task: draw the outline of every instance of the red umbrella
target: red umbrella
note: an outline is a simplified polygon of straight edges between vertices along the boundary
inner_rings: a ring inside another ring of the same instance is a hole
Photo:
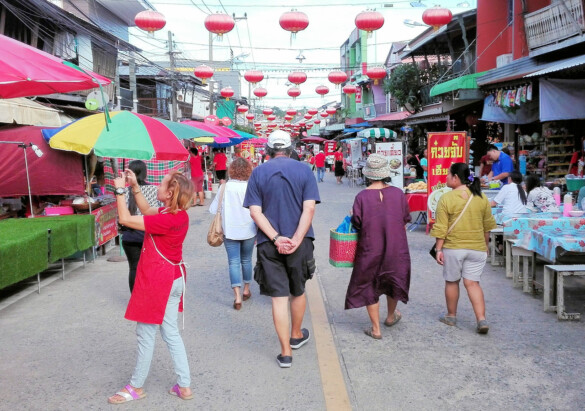
[[[210,132],[219,137],[236,138],[241,138],[241,136],[234,131],[226,127],[218,126],[213,125],[195,121],[183,121],[182,124],[186,124],[193,127],[206,131]]]
[[[99,87],[98,80],[103,86],[112,82],[108,79],[89,71],[84,71],[73,64],[62,60],[52,55],[8,37],[0,35],[0,85],[0,98],[11,98],[42,95],[57,93],[63,93],[90,89]]]
[[[321,143],[329,140],[316,136],[310,136],[312,137],[308,137],[301,139],[302,142],[309,143]]]

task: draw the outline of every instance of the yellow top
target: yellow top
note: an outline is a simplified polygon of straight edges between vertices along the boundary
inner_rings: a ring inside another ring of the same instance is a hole
[[[481,251],[487,251],[485,239],[485,233],[497,227],[495,220],[492,214],[490,205],[486,196],[482,194],[482,197],[474,196],[464,214],[445,239],[448,229],[457,218],[465,206],[471,193],[469,190],[453,190],[441,196],[438,203],[436,213],[436,221],[431,231],[430,235],[437,238],[444,238],[444,243],[443,248],[454,249],[465,249]]]

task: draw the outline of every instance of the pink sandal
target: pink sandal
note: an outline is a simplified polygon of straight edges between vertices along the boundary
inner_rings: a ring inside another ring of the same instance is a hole
[[[184,400],[189,400],[193,399],[193,394],[186,396],[181,393],[180,388],[178,384],[174,385],[169,392],[169,394],[174,395]]]
[[[112,404],[120,404],[131,401],[136,400],[142,399],[146,397],[146,393],[138,394],[130,385],[126,385],[124,388],[129,392],[119,391],[114,395],[118,395],[124,399],[119,401],[114,400],[110,399],[113,397],[108,398],[108,402]]]

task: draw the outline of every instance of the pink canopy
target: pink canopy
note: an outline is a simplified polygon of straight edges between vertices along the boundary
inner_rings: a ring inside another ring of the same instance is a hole
[[[196,121],[183,121],[182,123],[192,126],[201,130],[207,131],[214,134],[214,135],[219,137],[236,138],[240,139],[242,137],[234,131],[226,127],[220,126],[216,126]]]
[[[31,194],[36,195],[61,195],[84,194],[84,178],[82,164],[82,156],[76,153],[51,149],[40,134],[43,127],[27,126],[10,127],[0,128],[0,141],[21,142],[27,144],[32,143],[39,147],[43,154],[39,159],[31,147],[26,148],[31,188]],[[24,153],[24,149],[15,144],[0,144],[0,160],[3,164],[0,168],[0,197],[11,197],[28,195]]]

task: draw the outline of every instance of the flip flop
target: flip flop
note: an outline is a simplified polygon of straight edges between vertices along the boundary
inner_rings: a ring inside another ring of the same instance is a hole
[[[108,398],[108,402],[111,404],[120,404],[135,400],[139,400],[146,397],[146,393],[138,394],[129,384],[124,387],[128,392],[120,391],[115,393],[124,399],[122,400],[112,400],[112,397]]]
[[[386,321],[384,323],[385,326],[390,327],[394,326],[394,325],[400,321],[402,317],[400,312],[395,311],[394,314],[394,320],[390,322]]]
[[[381,340],[382,339],[382,335],[377,335],[373,333],[372,329],[367,329],[363,331],[365,332],[364,333],[370,337],[377,340]]]
[[[250,297],[251,299],[252,294],[251,292],[247,294],[244,293],[242,296],[243,296],[243,301],[247,301]]]
[[[193,394],[186,396],[182,395],[180,388],[178,384],[174,385],[169,392],[169,394],[179,397],[181,399],[185,400],[189,400],[193,399]]]

